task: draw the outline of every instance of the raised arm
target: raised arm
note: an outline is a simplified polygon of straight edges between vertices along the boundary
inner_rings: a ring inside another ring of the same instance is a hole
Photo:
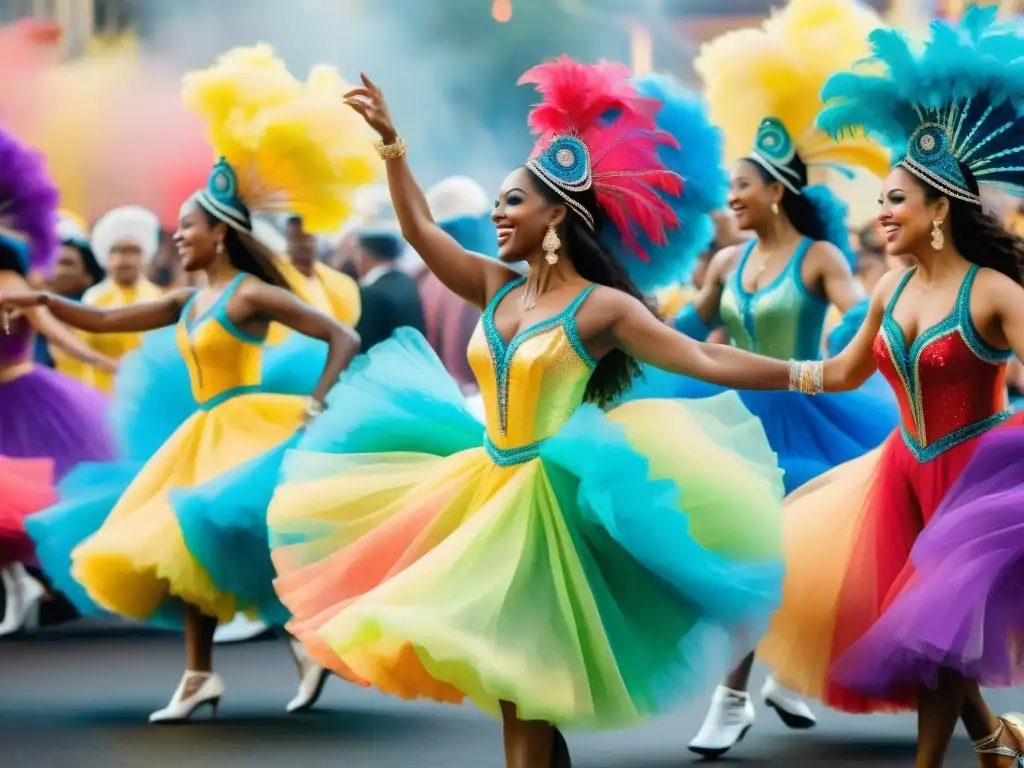
[[[403,236],[422,258],[429,269],[452,291],[481,309],[498,289],[517,275],[498,262],[465,250],[435,223],[425,195],[414,178],[405,156],[405,145],[394,126],[382,93],[364,74],[362,78],[364,87],[346,93],[346,101],[381,137],[380,151],[385,160],[389,190]]]
[[[310,397],[322,407],[327,394],[359,350],[359,337],[352,329],[317,311],[300,301],[289,292],[254,279],[246,279],[228,303],[229,316],[236,315],[241,318],[257,318],[263,323],[278,322],[306,336],[327,342],[329,350],[325,368]]]
[[[38,307],[44,307],[58,320],[68,325],[90,333],[127,333],[148,331],[175,323],[194,289],[180,289],[154,301],[138,303],[125,307],[103,309],[67,300],[50,293],[30,291],[0,294],[0,305],[5,312],[12,308],[26,310]]]

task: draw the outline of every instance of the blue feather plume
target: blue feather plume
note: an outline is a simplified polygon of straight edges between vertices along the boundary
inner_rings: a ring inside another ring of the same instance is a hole
[[[478,216],[461,216],[437,222],[439,226],[452,237],[466,250],[493,257],[497,256],[497,241],[495,228],[490,219],[490,214],[485,214]]]
[[[1019,195],[1024,194],[1024,40],[1019,23],[997,23],[997,8],[973,6],[956,27],[941,19],[931,23],[929,39],[921,50],[914,50],[904,35],[895,30],[877,30],[870,35],[873,56],[865,62],[870,66],[832,76],[821,93],[826,106],[818,118],[818,127],[835,138],[862,132],[890,148],[895,162],[905,154],[909,138],[922,123],[933,122],[947,126],[953,138],[953,155],[971,170],[978,183],[999,186]]]
[[[721,164],[723,140],[719,130],[710,122],[704,100],[669,77],[650,73],[632,80],[640,95],[657,100],[662,104],[656,119],[658,128],[674,137],[680,147],[660,146],[659,159],[667,169],[680,175],[685,180],[682,196],[665,196],[678,218],[680,226],[667,233],[667,244],[658,246],[641,236],[640,243],[650,260],[643,262],[625,248],[621,235],[609,224],[604,237],[607,245],[626,268],[639,289],[645,293],[688,279],[698,258],[713,242],[715,229],[711,213],[725,206],[729,180]]]

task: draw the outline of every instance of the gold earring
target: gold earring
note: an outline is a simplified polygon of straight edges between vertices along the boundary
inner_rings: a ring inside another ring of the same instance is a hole
[[[941,229],[942,220],[933,220],[933,226],[931,234],[931,246],[934,250],[939,251],[943,249],[945,244],[945,239],[943,231]]]
[[[546,261],[551,265],[555,265],[558,261],[557,251],[561,246],[561,242],[553,225],[549,225],[542,242],[542,248],[544,252]]]
[[[217,254],[223,253],[225,248],[224,245],[223,241],[218,241],[217,246],[216,244],[215,250]]]
[[[771,210],[774,216],[775,215],[779,215],[780,211],[780,209],[778,203],[774,202],[771,205]]]

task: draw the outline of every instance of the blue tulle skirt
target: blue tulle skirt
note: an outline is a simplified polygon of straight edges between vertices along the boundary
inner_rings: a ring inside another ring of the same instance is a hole
[[[25,525],[36,546],[43,571],[83,615],[97,615],[105,612],[71,574],[72,551],[95,535],[133,482],[147,482],[147,469],[167,462],[170,447],[185,457],[197,455],[179,446],[183,443],[225,442],[221,433],[225,424],[239,424],[236,413],[226,423],[215,419],[221,406],[203,412],[193,398],[188,372],[178,350],[173,327],[146,334],[141,348],[125,357],[118,375],[110,415],[119,455],[119,461],[84,464],[57,487],[60,503],[31,517]],[[167,497],[188,554],[208,575],[216,591],[234,596],[239,609],[259,615],[267,624],[278,625],[288,618],[272,589],[273,570],[268,550],[266,512],[284,454],[297,438],[297,434],[199,484],[167,488]],[[326,344],[291,333],[282,345],[265,349],[261,393],[239,397],[255,401],[263,394],[308,395],[321,374],[326,356]],[[162,626],[174,626],[180,619],[182,602],[173,592],[143,617],[134,610],[123,614]],[[160,563],[161,570],[174,574],[174,564]],[[201,421],[203,435],[191,435]],[[117,600],[103,599],[103,605],[117,605]],[[124,590],[133,589],[128,575]]]
[[[856,391],[810,396],[787,391],[738,391],[744,404],[761,422],[771,446],[777,453],[787,493],[836,466],[864,454],[881,444],[899,423],[899,410],[892,392],[884,378],[876,374]],[[643,377],[636,380],[625,401],[653,398],[691,399],[712,397],[727,390],[716,385],[645,366]]]

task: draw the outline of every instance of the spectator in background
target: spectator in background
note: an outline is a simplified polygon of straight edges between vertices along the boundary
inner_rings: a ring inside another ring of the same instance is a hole
[[[361,352],[365,352],[378,343],[389,338],[396,329],[408,326],[426,334],[426,325],[416,280],[396,267],[406,245],[395,224],[362,227],[357,234],[357,247],[353,263],[359,280],[362,310],[356,329],[361,339]]]
[[[475,378],[469,365],[466,352],[481,315],[480,308],[472,305],[451,291],[430,271],[421,267],[418,271],[418,286],[424,309],[428,340],[449,373],[465,391],[476,389]],[[473,179],[463,176],[451,176],[439,182],[429,189],[426,194],[431,211],[439,226],[457,241],[464,249],[491,257],[496,256],[497,246],[496,233],[490,214],[493,207],[492,197]]]

